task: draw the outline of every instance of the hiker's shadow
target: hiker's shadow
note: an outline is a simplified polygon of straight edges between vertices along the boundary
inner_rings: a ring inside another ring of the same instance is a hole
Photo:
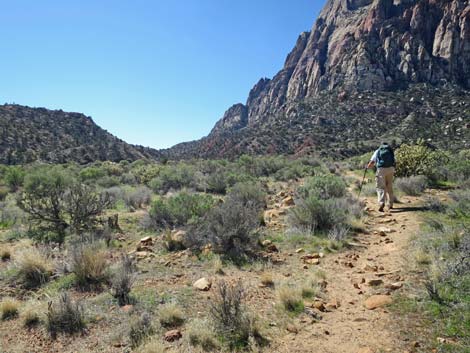
[[[398,213],[409,212],[413,212],[426,211],[426,208],[424,207],[394,207],[391,211],[391,213]]]

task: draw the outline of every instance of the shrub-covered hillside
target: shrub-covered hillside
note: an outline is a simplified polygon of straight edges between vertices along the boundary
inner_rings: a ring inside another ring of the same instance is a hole
[[[0,163],[7,164],[19,164],[40,161],[57,163],[76,162],[82,164],[105,160],[114,161],[126,160],[133,161],[143,158],[156,158],[159,154],[154,150],[137,146],[130,145],[112,135],[95,124],[91,118],[78,113],[69,113],[58,110],[54,111],[43,108],[33,108],[17,105],[6,105],[0,106]]]

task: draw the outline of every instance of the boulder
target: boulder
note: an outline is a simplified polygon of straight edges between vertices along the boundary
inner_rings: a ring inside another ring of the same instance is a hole
[[[368,309],[371,310],[388,305],[392,303],[392,299],[390,296],[384,295],[374,295],[370,297],[364,302],[364,306]]]
[[[194,281],[193,287],[198,290],[201,291],[208,291],[211,289],[212,283],[211,281],[206,278],[200,278],[200,279],[195,282]]]
[[[171,330],[166,332],[164,336],[164,340],[168,342],[173,342],[178,340],[182,338],[182,334],[180,330],[176,329],[175,330]]]

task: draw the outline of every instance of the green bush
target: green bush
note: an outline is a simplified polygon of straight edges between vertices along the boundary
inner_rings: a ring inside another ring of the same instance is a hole
[[[183,191],[168,198],[158,197],[152,204],[149,214],[151,220],[154,226],[158,228],[165,227],[169,227],[186,225],[190,221],[194,221],[203,216],[214,206],[214,200],[210,195],[200,194],[193,194]]]
[[[6,171],[4,177],[5,182],[12,192],[15,192],[23,185],[25,177],[25,172],[22,168],[14,166],[13,167],[9,167]]]
[[[314,195],[313,195],[303,199],[299,199],[294,207],[289,211],[288,218],[290,226],[293,228],[313,234],[317,231],[323,232],[332,229],[333,227],[343,225],[347,219],[346,211],[341,207],[339,207],[338,200],[334,199],[323,200]]]
[[[173,166],[166,166],[162,168],[158,176],[151,180],[150,185],[154,192],[159,193],[165,193],[172,189],[177,190],[183,188],[195,187],[195,171],[193,167],[188,165],[180,164]]]
[[[309,178],[304,182],[306,183],[297,190],[300,196],[305,198],[309,196],[315,196],[320,199],[325,200],[333,198],[338,198],[342,197],[346,195],[346,185],[344,181],[340,178],[336,176],[332,175],[320,175]]]
[[[83,181],[91,181],[95,180],[95,181],[105,176],[107,172],[103,169],[98,167],[86,167],[79,172],[79,178]]]
[[[432,149],[421,141],[420,141],[415,145],[402,144],[395,152],[396,166],[396,171],[395,175],[398,177],[408,177],[418,175],[423,175],[434,181],[439,178],[438,171],[440,170],[440,166],[447,164],[449,160],[448,156],[442,151]]]

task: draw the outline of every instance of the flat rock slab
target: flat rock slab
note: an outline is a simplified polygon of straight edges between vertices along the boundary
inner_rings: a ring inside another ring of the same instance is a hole
[[[367,309],[372,310],[392,303],[392,299],[390,296],[384,295],[374,295],[370,297],[364,302],[364,305]]]
[[[209,291],[212,285],[211,281],[206,278],[202,278],[198,280],[193,284],[193,286],[194,288],[201,291]]]

